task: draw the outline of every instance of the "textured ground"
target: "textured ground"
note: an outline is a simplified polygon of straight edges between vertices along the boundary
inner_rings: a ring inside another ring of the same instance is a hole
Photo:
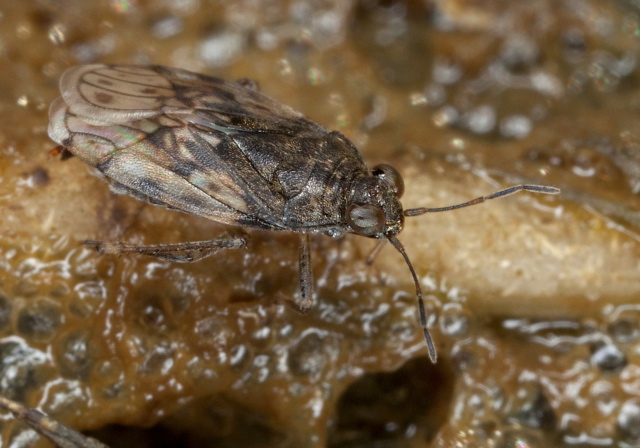
[[[312,2],[162,0],[3,2],[0,11],[0,394],[40,410],[68,426],[84,431],[112,446],[321,447],[486,447],[638,446],[640,437],[640,161],[638,40],[640,16],[627,2],[571,1]],[[282,303],[297,289],[297,237],[253,231],[250,247],[185,266],[141,257],[100,256],[79,243],[86,238],[150,244],[209,239],[227,230],[214,223],[115,195],[76,158],[64,162],[48,154],[54,145],[46,136],[48,104],[58,95],[57,80],[67,66],[93,62],[171,65],[232,79],[253,78],[265,93],[297,109],[327,127],[341,131],[355,143],[371,166],[384,161],[398,167],[406,182],[405,207],[435,207],[460,202],[512,184],[531,182],[561,187],[560,197],[524,194],[459,211],[408,219],[401,237],[421,279],[440,361],[430,365],[419,326],[412,280],[401,256],[387,246],[370,267],[364,261],[373,243],[363,238],[314,237],[312,256],[318,294],[316,307],[303,317]],[[45,447],[48,443],[6,414],[0,421],[1,445]]]

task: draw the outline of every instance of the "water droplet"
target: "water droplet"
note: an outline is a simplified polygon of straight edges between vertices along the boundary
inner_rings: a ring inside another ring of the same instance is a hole
[[[266,326],[265,326],[261,328],[260,328],[252,333],[252,340],[258,342],[262,344],[267,340],[272,338],[273,334],[270,327]]]
[[[456,305],[452,306],[445,306],[440,319],[440,327],[442,332],[447,335],[458,338],[462,338],[468,336],[471,330],[472,323],[470,315],[467,311]]]
[[[426,96],[422,93],[418,92],[415,92],[410,95],[410,104],[413,106],[418,106],[427,104],[427,100]]]
[[[531,81],[533,88],[541,94],[555,98],[560,98],[564,93],[564,87],[561,81],[557,77],[545,72],[540,72],[532,74]],[[542,111],[538,111],[538,114],[543,116]]]
[[[288,361],[289,368],[294,375],[304,377],[316,375],[320,373],[326,364],[326,360],[323,352],[324,344],[322,338],[316,332],[310,332],[299,340],[295,346],[290,351]]]
[[[22,107],[26,107],[29,103],[28,97],[25,95],[23,95],[19,97],[17,101],[17,104]]]
[[[446,91],[444,87],[440,84],[432,83],[425,88],[423,94],[428,104],[433,106],[441,104],[445,101],[446,97]]]
[[[636,399],[630,399],[623,404],[618,415],[617,420],[618,432],[624,437],[627,442],[634,443],[640,442],[640,400]]]
[[[415,325],[412,321],[406,320],[403,320],[392,323],[389,329],[389,341],[401,341],[405,343],[413,340],[416,333],[416,329]]]
[[[279,39],[277,35],[268,30],[263,29],[256,32],[256,42],[259,48],[264,51],[270,51],[276,49],[279,43]]]
[[[78,61],[86,63],[88,62],[95,61],[99,56],[99,51],[95,43],[87,42],[82,42],[73,46],[72,51],[75,57]]]
[[[627,365],[627,358],[623,352],[616,346],[611,344],[603,344],[595,349],[591,357],[592,364],[596,366],[605,373],[609,373],[610,374],[618,372]]]
[[[312,67],[307,70],[307,78],[309,81],[311,85],[318,85],[324,82],[325,78],[323,73],[319,68],[315,67]]]
[[[539,53],[539,48],[536,41],[524,34],[518,33],[517,32],[510,35],[504,40],[500,53],[500,58],[503,63],[510,67],[516,67],[530,65],[535,63]]]
[[[590,177],[594,176],[595,172],[596,172],[595,167],[591,166],[589,167],[585,167],[577,165],[573,165],[571,168],[573,173],[581,177]]]
[[[464,150],[466,146],[464,140],[460,138],[453,138],[449,143],[449,147],[456,150],[461,151],[459,150]]]
[[[148,303],[141,311],[140,316],[140,320],[144,327],[148,329],[159,330],[161,331],[166,329],[165,314],[161,306],[157,303]]]
[[[96,367],[96,372],[100,377],[101,381],[111,380],[115,380],[123,375],[123,367],[121,359],[111,358],[113,359],[106,359],[99,361]]]
[[[151,374],[157,374],[166,375],[174,365],[174,361],[173,357],[174,353],[173,349],[162,345],[154,347],[148,354],[142,363],[139,368],[140,372]]]
[[[590,388],[589,390],[597,409],[602,415],[607,416],[611,415],[618,407],[618,401],[614,393],[614,385],[608,381],[601,380],[595,382]]]
[[[60,342],[55,344],[55,352],[56,362],[60,369],[61,375],[67,378],[82,380],[87,378],[94,363],[88,352],[89,340],[89,334],[85,331],[78,331],[67,336]]]
[[[632,343],[638,340],[640,336],[640,323],[637,318],[630,316],[620,316],[608,325],[608,331],[615,341],[621,343]]]
[[[478,134],[486,134],[494,129],[496,121],[496,113],[492,106],[485,105],[481,105],[464,114],[462,118],[463,125],[472,132]]]
[[[236,371],[242,369],[246,368],[250,361],[251,356],[249,351],[245,345],[241,344],[232,347],[229,354],[229,363]]]
[[[476,354],[470,350],[468,346],[462,346],[462,348],[456,347],[452,353],[451,357],[453,364],[458,372],[467,372],[475,370],[478,366],[478,360]]]
[[[56,45],[60,45],[65,42],[66,37],[65,32],[66,34],[66,27],[61,24],[54,24],[49,28],[48,35],[49,40]]]
[[[2,388],[2,394],[7,397],[19,401],[25,401],[27,391],[37,389],[40,376],[39,367],[47,361],[48,357],[45,353],[31,347],[22,339],[16,336],[12,341],[7,341],[0,343],[0,385]]]
[[[234,30],[228,29],[212,33],[201,42],[199,50],[200,56],[209,66],[216,67],[223,67],[229,65],[237,59],[246,46],[246,36],[239,30]]]
[[[551,430],[555,428],[557,420],[555,412],[548,399],[541,389],[538,383],[530,384],[530,390],[521,389],[526,395],[524,403],[520,407],[517,413],[517,418],[520,423],[529,427],[539,429]]]
[[[584,34],[582,30],[576,27],[573,27],[566,30],[562,35],[562,42],[567,49],[572,53],[578,53],[582,54],[586,48],[586,42]]]
[[[209,344],[222,345],[226,344],[228,339],[230,330],[226,320],[223,317],[214,315],[202,318],[196,322],[194,330],[198,337],[204,341],[208,341]]]
[[[152,31],[155,36],[160,39],[166,39],[177,35],[181,33],[184,28],[184,24],[181,18],[174,16],[168,16],[160,19],[154,23],[152,27]]]
[[[503,137],[519,139],[526,137],[531,131],[533,126],[531,121],[528,117],[521,115],[512,115],[503,119],[500,124],[500,132]]]
[[[459,81],[462,76],[462,69],[458,64],[452,63],[441,59],[434,62],[432,72],[433,80],[438,83],[450,85],[455,83]]]
[[[459,115],[458,111],[454,107],[450,106],[443,106],[434,114],[433,119],[434,124],[438,127],[442,127],[451,125],[458,121]]]
[[[264,354],[260,355],[259,355],[254,358],[254,366],[261,368],[265,367],[269,364],[270,358],[268,355]]]
[[[36,302],[21,310],[18,316],[17,323],[18,332],[28,337],[40,340],[46,340],[52,336],[62,320],[62,314],[59,307],[53,304],[42,302]]]

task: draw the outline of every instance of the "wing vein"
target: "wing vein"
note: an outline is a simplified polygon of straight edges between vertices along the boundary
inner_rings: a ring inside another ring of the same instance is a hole
[[[117,90],[111,89],[103,85],[98,85],[94,83],[84,80],[83,83],[102,90],[110,92],[115,94],[127,96],[137,98],[148,98],[152,97],[157,98],[171,98],[171,96],[161,95],[152,95],[154,96],[146,95],[137,95],[125,92],[121,90]],[[154,86],[150,85],[141,84],[135,83],[136,84],[144,87],[148,87],[155,88]],[[130,81],[125,81],[128,83]],[[94,102],[90,104],[95,104]]]
[[[141,86],[168,89],[167,85],[163,87],[151,84],[143,83],[111,76],[102,72],[93,71],[89,72],[83,74],[79,81],[86,83],[91,83],[84,78],[88,74],[94,74],[101,77],[108,78],[115,81],[120,83],[124,82]],[[163,76],[158,73],[154,71],[158,77],[166,80],[170,83],[171,87],[176,87],[172,82],[168,80]],[[150,74],[146,76],[151,76]],[[104,86],[100,86],[101,88]]]

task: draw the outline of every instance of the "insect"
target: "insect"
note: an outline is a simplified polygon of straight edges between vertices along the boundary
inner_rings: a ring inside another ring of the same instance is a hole
[[[349,233],[380,240],[379,246],[388,240],[405,260],[415,285],[421,324],[431,360],[436,361],[436,350],[429,332],[420,284],[412,264],[397,236],[403,229],[404,218],[465,207],[525,190],[536,193],[557,194],[559,190],[552,187],[533,185],[517,185],[471,201],[447,207],[403,209],[400,199],[404,191],[403,178],[393,167],[382,163],[369,170],[355,146],[341,133],[328,130],[289,107],[259,93],[252,83],[244,81],[231,82],[181,69],[159,66],[85,65],[71,68],[62,75],[60,82],[61,96],[52,103],[50,110],[49,136],[68,151],[104,174],[116,193],[125,193],[152,203],[238,227],[300,233],[299,263],[300,277],[300,298],[295,301],[300,312],[307,312],[313,304],[313,279],[310,262],[310,233],[321,233],[337,238]],[[247,239],[243,237],[224,236],[214,240],[167,245],[142,246],[86,241],[102,253],[139,253],[177,261],[196,261],[224,249],[245,247]]]

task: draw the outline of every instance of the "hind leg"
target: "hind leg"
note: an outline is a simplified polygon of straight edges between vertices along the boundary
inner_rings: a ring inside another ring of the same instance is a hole
[[[135,254],[144,255],[176,262],[195,262],[215,254],[222,250],[229,249],[238,249],[245,248],[249,240],[247,234],[237,235],[225,235],[213,240],[190,242],[174,244],[141,245],[133,245],[120,242],[113,243],[87,240],[82,243],[95,248],[101,254]]]

